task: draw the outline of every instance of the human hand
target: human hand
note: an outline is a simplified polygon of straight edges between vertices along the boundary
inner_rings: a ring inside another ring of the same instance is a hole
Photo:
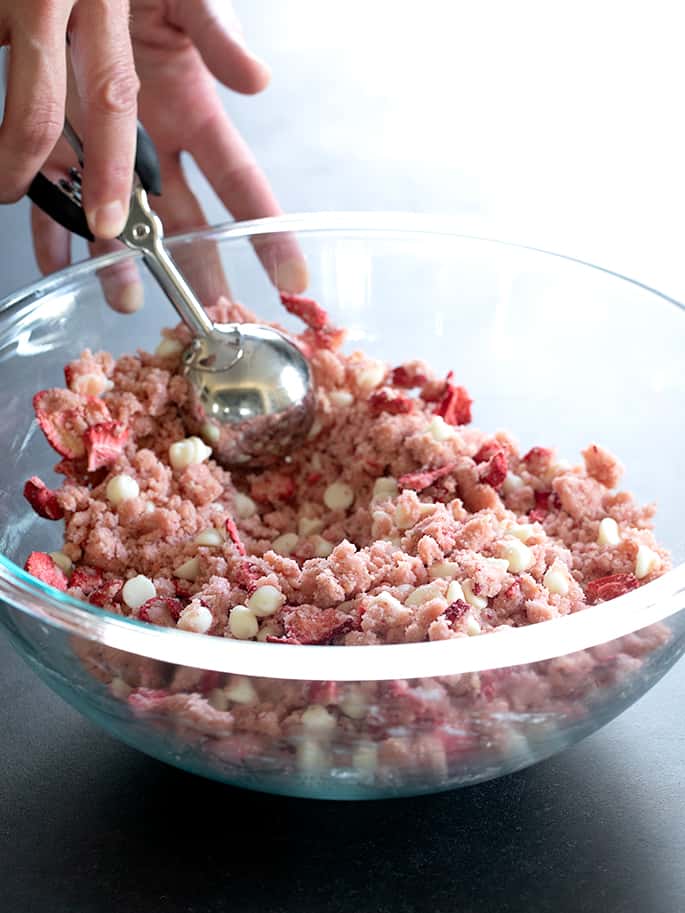
[[[93,234],[101,238],[114,238],[122,231],[127,215],[135,150],[138,85],[128,27],[129,0],[0,0],[0,45],[10,45],[5,112],[0,132],[0,202],[13,202],[23,196],[36,173],[44,166],[63,130],[67,76],[67,34],[70,40],[69,55],[73,69],[74,85],[83,114],[83,140],[89,152],[83,175],[83,205]]]
[[[188,230],[206,225],[205,216],[183,173],[180,154],[185,150],[191,154],[224,204],[236,219],[247,219],[279,214],[280,209],[266,179],[244,141],[224,111],[215,86],[214,77],[233,90],[249,95],[261,91],[269,81],[269,69],[246,49],[230,3],[207,0],[132,0],[132,37],[136,66],[140,82],[139,115],[158,150],[164,195],[152,201],[168,233]],[[285,290],[302,291],[308,282],[305,263],[294,240],[284,234],[257,250],[274,282]],[[39,265],[46,273],[69,263],[69,239],[65,232],[36,209],[33,214],[34,238]],[[216,247],[207,244],[201,263],[178,256],[181,265],[200,297],[208,304],[227,291]],[[101,277],[109,302],[119,310],[135,310],[143,300],[135,265],[130,262],[108,269]],[[98,242],[90,248],[94,254],[111,249],[112,245]],[[61,165],[62,174],[68,167],[68,149]],[[77,122],[83,118],[82,112],[69,113]]]

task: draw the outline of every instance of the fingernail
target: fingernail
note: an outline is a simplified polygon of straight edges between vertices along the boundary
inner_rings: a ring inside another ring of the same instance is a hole
[[[138,283],[134,283],[124,286],[118,294],[118,310],[125,313],[132,313],[137,311],[142,307],[144,298],[142,286]]]
[[[92,232],[97,238],[106,239],[114,239],[122,232],[126,222],[127,213],[120,201],[112,201],[96,208],[86,214]]]
[[[303,259],[294,258],[282,262],[277,265],[275,278],[277,287],[281,290],[292,293],[301,293],[306,289],[309,281],[309,276],[307,266]]]

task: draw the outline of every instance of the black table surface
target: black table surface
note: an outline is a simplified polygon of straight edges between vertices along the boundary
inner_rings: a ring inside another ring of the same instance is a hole
[[[411,911],[525,913],[679,913],[685,908],[685,786],[682,761],[685,750],[682,704],[685,664],[676,667],[643,699],[610,725],[560,756],[512,776],[459,791],[420,798],[374,802],[325,802],[275,797],[226,787],[171,768],[111,739],[51,693],[4,642],[0,643],[0,910],[15,913],[215,913],[228,910],[244,913],[343,913],[403,913]]]

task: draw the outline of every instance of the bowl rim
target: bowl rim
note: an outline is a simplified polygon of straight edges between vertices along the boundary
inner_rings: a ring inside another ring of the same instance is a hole
[[[112,648],[174,664],[252,676],[296,680],[362,681],[425,677],[481,671],[543,661],[604,644],[671,617],[685,608],[685,561],[655,580],[607,603],[587,608],[575,614],[520,628],[495,632],[486,636],[407,644],[328,647],[287,644],[257,643],[158,627],[126,617],[113,615],[75,599],[37,580],[4,555],[0,553],[0,598],[16,609],[49,626]],[[274,233],[331,231],[434,234],[505,246],[554,257],[605,273],[656,296],[685,311],[683,303],[635,279],[581,259],[532,246],[467,232],[460,218],[416,213],[380,212],[315,212],[291,214],[241,222],[228,222],[168,237],[171,248],[197,240],[237,240]],[[0,316],[124,259],[139,257],[139,253],[123,250],[80,262],[38,281],[0,300]]]

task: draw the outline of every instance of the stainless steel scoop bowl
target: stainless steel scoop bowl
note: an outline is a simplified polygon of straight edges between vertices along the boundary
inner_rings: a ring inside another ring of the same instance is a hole
[[[190,433],[201,435],[212,447],[214,457],[225,466],[264,466],[279,461],[305,437],[314,420],[314,392],[310,367],[297,345],[282,332],[256,324],[214,324],[164,246],[163,224],[149,205],[148,192],[159,193],[161,189],[157,156],[150,139],[139,125],[136,164],[128,221],[118,240],[141,253],[145,264],[195,338],[183,357],[183,369],[189,381],[191,395],[183,418]],[[80,172],[72,168],[69,181],[62,179],[57,186],[40,173],[34,180],[28,193],[34,203],[71,231],[92,240],[80,202]],[[65,135],[83,165],[83,148],[76,131],[65,121]]]

